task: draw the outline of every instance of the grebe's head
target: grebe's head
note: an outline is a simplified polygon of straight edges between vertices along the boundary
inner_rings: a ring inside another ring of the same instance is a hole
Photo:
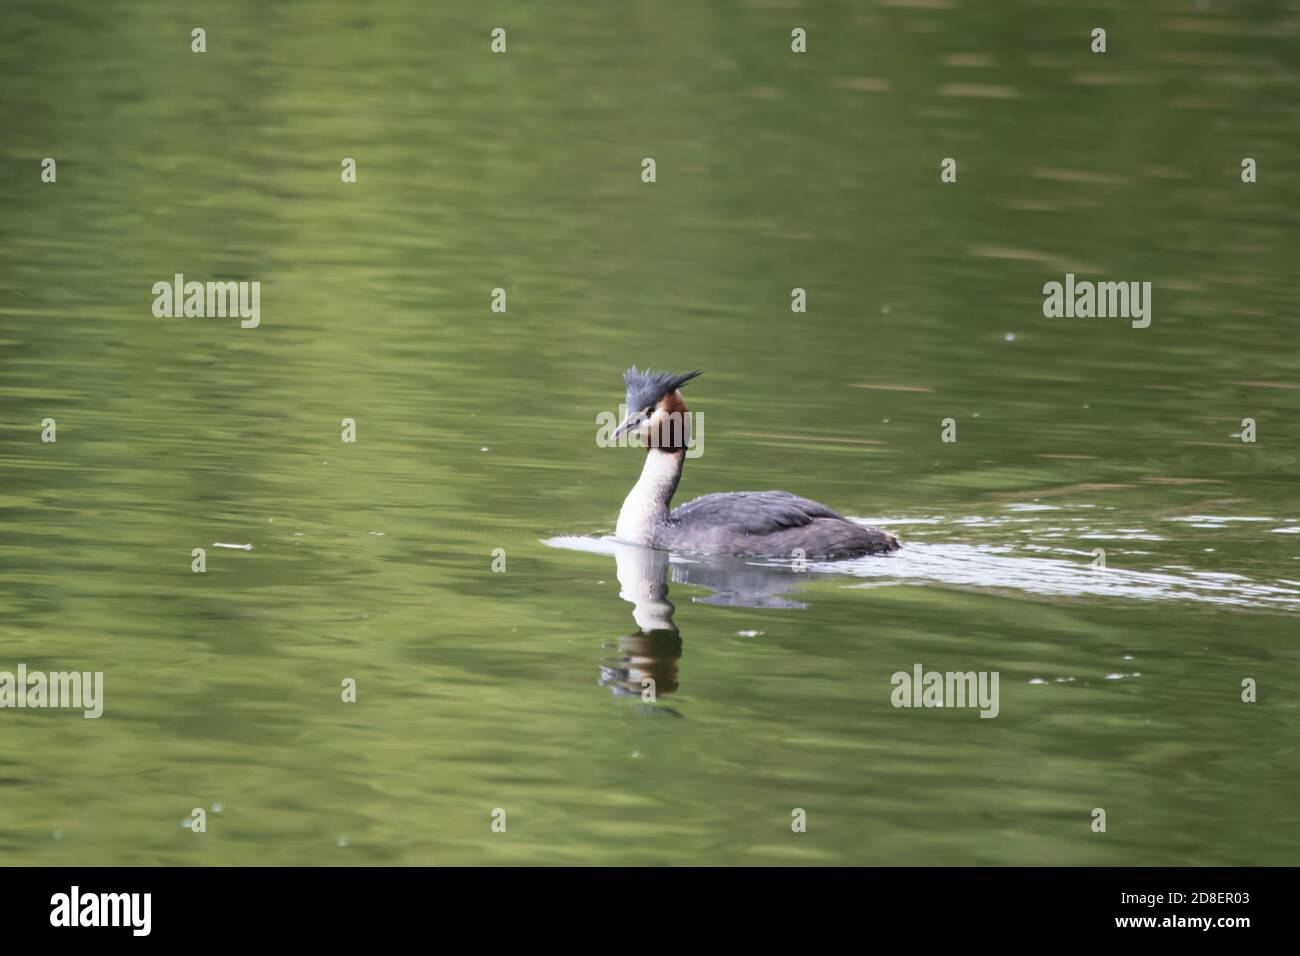
[[[680,373],[650,369],[639,370],[633,365],[625,374],[627,416],[614,432],[614,437],[637,435],[645,436],[647,445],[654,447],[685,447],[687,435],[686,409],[679,388],[701,374],[702,370]]]

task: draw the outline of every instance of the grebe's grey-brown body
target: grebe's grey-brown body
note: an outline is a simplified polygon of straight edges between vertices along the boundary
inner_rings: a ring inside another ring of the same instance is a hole
[[[687,439],[685,424],[687,410],[679,388],[701,372],[681,374],[651,370],[639,371],[634,366],[625,373],[627,415],[614,434],[642,435],[648,450],[641,476],[623,504],[616,527],[616,537],[623,541],[666,550],[751,557],[766,557],[835,559],[890,552],[900,547],[895,535],[852,522],[821,503],[780,491],[719,493],[706,495],[670,511],[669,507],[683,470]]]

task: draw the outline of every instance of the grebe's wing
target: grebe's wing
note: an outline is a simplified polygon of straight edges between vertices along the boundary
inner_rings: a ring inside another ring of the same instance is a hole
[[[674,509],[670,516],[672,522],[685,527],[727,527],[748,535],[769,534],[782,529],[804,527],[818,517],[848,520],[821,503],[780,491],[717,493],[703,496]]]

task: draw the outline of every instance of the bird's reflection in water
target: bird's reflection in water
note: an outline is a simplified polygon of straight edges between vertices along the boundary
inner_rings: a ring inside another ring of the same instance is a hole
[[[814,576],[787,565],[761,565],[741,559],[690,559],[670,556],[667,552],[639,546],[610,542],[615,558],[621,597],[633,605],[633,617],[638,630],[605,647],[612,652],[602,664],[599,684],[621,697],[638,698],[638,711],[653,716],[682,716],[679,712],[657,701],[679,690],[679,662],[683,652],[683,641],[674,620],[675,606],[668,598],[669,582],[706,589],[710,594],[691,597],[695,603],[754,608],[802,608],[807,605],[788,596]]]
[[[614,547],[621,598],[633,604],[633,614],[638,630],[605,647],[615,652],[606,658],[601,667],[600,686],[609,688],[617,696],[637,697],[648,704],[662,695],[674,693],[678,687],[678,662],[682,653],[682,640],[673,619],[675,607],[667,598],[669,553],[644,547],[618,544]],[[639,709],[647,713],[681,715],[671,708],[647,706]]]

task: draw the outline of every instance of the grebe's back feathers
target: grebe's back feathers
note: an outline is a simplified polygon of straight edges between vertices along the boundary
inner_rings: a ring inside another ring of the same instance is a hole
[[[663,529],[664,546],[677,549],[729,553],[744,556],[835,558],[896,551],[900,546],[894,535],[853,522],[821,503],[782,491],[711,493],[681,506],[671,512],[667,528]]]
[[[726,525],[743,534],[766,534],[783,528],[802,527],[818,517],[848,520],[821,503],[781,491],[728,492],[705,495],[680,506],[671,512],[671,521],[680,524],[691,523],[713,525]]]

